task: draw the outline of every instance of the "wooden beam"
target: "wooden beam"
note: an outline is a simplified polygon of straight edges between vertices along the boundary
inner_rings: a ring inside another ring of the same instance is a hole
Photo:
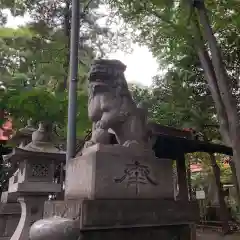
[[[160,158],[162,157],[166,158],[175,159],[179,154],[178,150],[179,151],[181,151],[185,153],[197,152],[218,153],[226,154],[227,155],[232,156],[232,148],[222,145],[218,144],[214,144],[210,142],[204,141],[191,140],[184,138],[170,136],[164,135],[158,135],[157,138],[155,145],[154,144],[153,149],[155,152],[156,156]],[[174,152],[173,149],[173,145],[174,147]]]

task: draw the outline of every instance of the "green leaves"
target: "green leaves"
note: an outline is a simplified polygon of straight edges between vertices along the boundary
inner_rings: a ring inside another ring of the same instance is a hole
[[[26,27],[22,27],[17,29],[7,28],[3,27],[5,28],[0,28],[0,34],[1,38],[5,39],[5,38],[18,40],[18,38],[32,38],[34,36],[32,31],[28,28]]]
[[[54,93],[42,88],[23,89],[19,89],[9,90],[1,94],[0,109],[3,109],[10,114],[14,124],[14,127],[21,126],[21,127],[25,125],[27,120],[31,118],[34,122],[38,123],[40,121],[46,122],[50,122],[58,125],[61,129],[64,128],[62,134],[66,136],[67,115],[68,103],[68,98],[67,93]],[[77,102],[77,132],[78,136],[84,135],[85,131],[91,127],[91,123],[88,119],[88,113],[87,109],[88,97],[85,93],[79,91]],[[1,124],[5,121],[1,118]]]
[[[77,110],[77,136],[83,136],[85,135],[87,130],[90,129],[92,124],[88,118],[88,108],[87,110],[88,104],[88,98],[87,94],[83,93],[81,93],[78,95]]]
[[[13,96],[9,99],[8,106],[11,113],[16,116],[19,114],[24,115],[26,119],[33,118],[34,121],[47,121],[64,123],[61,118],[62,116],[66,116],[66,103],[63,101],[66,99],[59,99],[52,93],[42,89],[33,89],[29,91],[21,91],[18,96]]]
[[[161,67],[167,73],[159,78],[154,87],[154,92],[157,88],[158,93],[162,94],[161,101],[155,108],[153,112],[154,119],[158,121],[181,127],[191,126],[203,131],[204,125],[217,125],[214,105],[206,83],[205,77],[195,49],[196,39],[201,32],[195,32],[191,23],[197,20],[195,14],[195,9],[191,5],[192,1],[185,0],[177,1],[154,0],[146,1],[135,0],[130,2],[127,0],[112,0],[111,2],[113,7],[117,8],[119,13],[135,31],[134,40],[148,46],[158,60]],[[240,24],[238,11],[240,6],[236,1],[218,1],[204,0],[209,12],[211,23],[218,40],[222,47],[224,60],[229,74],[231,76],[233,93],[240,103],[238,80],[239,76],[239,44],[240,40],[239,36],[239,24]],[[212,130],[208,129],[210,135],[218,138],[220,134],[216,135],[216,129]],[[168,117],[164,120],[162,114]],[[169,89],[162,92],[162,88]]]
[[[0,54],[0,65],[1,87],[6,89],[0,91],[0,109],[6,110],[10,115],[13,120],[14,128],[25,126],[27,119],[32,118],[34,122],[44,121],[50,121],[65,129],[67,124],[67,113],[68,97],[66,91],[59,92],[57,88],[58,83],[63,81],[67,74],[64,67],[67,51],[61,38],[48,41],[39,34],[40,30],[24,27],[19,29],[0,28],[0,34],[1,38],[0,42],[2,50]],[[81,136],[86,129],[90,127],[87,115],[87,99],[86,95],[79,91],[79,110],[81,114],[78,113],[78,119],[79,123],[78,132]],[[82,89],[85,83],[92,52],[89,48],[90,58],[87,60],[87,54],[84,60],[87,64],[83,67],[79,68],[79,72],[80,80],[79,89]],[[62,134],[66,136],[66,128]],[[1,118],[1,125],[5,120]]]
[[[202,70],[198,68],[199,64],[195,55],[190,55],[183,58],[179,61],[173,67],[169,68],[167,73],[162,76],[155,76],[153,85],[150,89],[133,86],[131,88],[133,96],[136,102],[144,101],[148,103],[150,120],[154,121],[160,124],[180,128],[190,128],[190,127],[203,132],[210,138],[219,138],[218,128],[210,129],[205,126],[217,126],[216,118],[214,118],[215,111],[212,99],[205,82],[203,78]]]

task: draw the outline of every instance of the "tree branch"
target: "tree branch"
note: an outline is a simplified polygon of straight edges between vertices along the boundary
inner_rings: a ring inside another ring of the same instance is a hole
[[[83,13],[87,13],[86,12],[88,9],[91,3],[92,1],[93,3],[93,0],[89,0],[86,5],[83,9]]]

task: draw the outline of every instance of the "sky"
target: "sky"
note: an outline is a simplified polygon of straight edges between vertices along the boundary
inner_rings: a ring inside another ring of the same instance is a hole
[[[123,62],[127,67],[125,74],[127,81],[130,82],[140,83],[142,85],[146,86],[150,86],[152,82],[152,77],[156,75],[158,71],[158,66],[157,62],[153,57],[151,53],[148,49],[147,47],[140,46],[136,44],[132,45],[133,50],[131,54],[127,54],[121,51],[118,51],[109,55],[109,57],[113,59],[117,59]],[[8,13],[8,18],[7,27],[10,27],[15,28],[25,23],[30,19],[27,17],[14,17],[9,14]]]

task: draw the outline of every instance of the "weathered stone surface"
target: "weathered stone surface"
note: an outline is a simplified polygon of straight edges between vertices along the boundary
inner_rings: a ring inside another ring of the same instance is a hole
[[[87,240],[110,240],[114,239],[119,240],[125,239],[126,240],[144,240],[148,239],[157,240],[162,239],[167,240],[180,239],[187,240],[191,240],[191,230],[190,226],[184,224],[176,226],[147,227],[137,228],[123,228],[107,229],[84,231],[79,232],[77,225],[75,225],[76,222],[63,218],[55,218],[57,217],[38,221],[31,227],[30,234],[30,239],[33,240],[72,240],[76,239]]]
[[[3,235],[6,237],[9,237],[9,239],[11,238],[14,233],[14,232],[18,225],[20,218],[20,214],[18,215],[4,215],[6,216],[5,220],[5,224],[4,228],[5,227]]]
[[[17,214],[17,215],[21,213],[21,208],[19,203],[0,203],[0,215],[13,215]]]
[[[48,218],[53,216],[57,216],[75,220],[79,220],[79,227],[83,230],[89,230],[111,228],[116,228],[123,227],[121,228],[154,226],[175,225],[190,223],[189,224],[197,222],[199,220],[198,215],[198,207],[197,203],[187,203],[178,201],[162,200],[132,200],[103,200],[63,201],[53,201],[45,203],[44,218]]]
[[[44,209],[44,213],[43,218],[50,218],[54,216],[57,216],[65,218],[76,219],[80,219],[82,206],[82,202],[81,200],[77,201],[73,200],[69,200],[67,201],[46,201],[45,204]]]
[[[168,225],[177,225],[185,223],[193,223],[198,221],[198,208],[197,204],[172,201],[168,200],[107,200],[85,200],[82,205],[82,209],[81,224],[82,229],[110,228],[114,228],[122,226],[127,227],[161,226]]]
[[[65,154],[65,152],[60,150],[55,144],[56,142],[56,137],[53,133],[53,126],[52,124],[44,123],[40,123],[38,129],[32,133],[32,141],[24,147],[24,149],[29,151],[36,152],[55,153]]]
[[[46,195],[50,193],[61,192],[61,185],[53,182],[54,172],[55,167],[57,164],[57,159],[59,155],[52,153],[39,153],[33,152],[18,148],[15,155],[11,158],[19,160],[19,167],[13,175],[9,180],[9,185],[8,192],[11,194],[33,193],[32,192]]]
[[[78,224],[71,219],[62,218],[58,217],[54,217],[52,218],[39,220],[33,224],[30,230],[30,239],[37,240],[63,240],[67,239],[72,240],[76,240],[78,239],[80,234],[80,230],[78,226]]]
[[[66,180],[65,193],[66,199],[149,199],[157,198],[162,199],[173,199],[174,196],[173,191],[172,164],[171,160],[156,159],[151,151],[144,151],[137,149],[133,150],[133,149],[118,145],[113,146],[96,144],[85,151],[82,156],[80,156],[67,162],[66,175]]]
[[[127,229],[128,228],[122,229],[117,229],[119,228],[113,229],[102,230],[88,231],[84,231],[81,236],[81,240],[113,240],[111,239],[118,240],[161,240],[191,240],[190,228],[186,225],[181,225],[177,226],[173,226],[153,227],[133,228]]]
[[[14,232],[18,224],[20,218],[21,212],[21,208],[19,203],[0,203],[0,239],[3,238],[1,239],[7,238],[5,239],[10,239]]]
[[[93,123],[91,140],[85,145],[87,147],[93,144],[100,143],[107,144],[109,139],[108,129],[112,129],[115,134],[119,144],[127,146],[138,144],[142,147],[148,147],[147,140],[147,130],[146,123],[147,117],[141,106],[138,107],[132,99],[124,74],[126,67],[123,63],[117,60],[112,60],[100,59],[94,61],[89,76],[89,90],[88,113],[90,119]]]
[[[29,231],[32,224],[36,221],[42,218],[43,214],[44,201],[46,201],[48,196],[42,197],[24,196],[26,197],[19,197],[18,200],[20,202],[21,208],[21,216],[17,226],[12,236],[11,235],[11,240],[25,240],[29,238]]]
[[[40,124],[39,129],[32,134],[32,142],[22,147],[15,148],[13,154],[9,159],[13,166],[16,166],[17,168],[13,175],[10,177],[9,182],[8,193],[4,194],[3,199],[5,202],[9,200],[9,196],[13,196],[20,202],[21,208],[20,214],[21,212],[20,220],[13,222],[10,218],[14,213],[9,214],[7,220],[2,224],[5,224],[3,230],[5,235],[9,236],[11,240],[25,240],[29,239],[29,229],[32,224],[43,217],[44,202],[48,199],[48,195],[52,193],[57,193],[62,191],[62,186],[54,180],[56,166],[60,164],[65,157],[65,153],[59,150],[52,141],[50,129],[42,124]],[[10,236],[5,234],[9,229],[11,227],[12,233]],[[0,213],[1,215],[1,208]]]
[[[48,193],[53,193],[60,192],[62,191],[61,186],[60,184],[50,183],[34,182],[28,183],[30,182],[26,182],[22,183],[17,183],[13,185],[10,186],[9,189],[10,192],[29,193],[34,193],[37,195],[41,195],[41,194],[45,195]]]
[[[18,193],[10,193],[7,191],[3,192],[2,192],[1,196],[1,200],[0,202],[3,203],[16,203],[17,201],[17,199],[19,195]]]

